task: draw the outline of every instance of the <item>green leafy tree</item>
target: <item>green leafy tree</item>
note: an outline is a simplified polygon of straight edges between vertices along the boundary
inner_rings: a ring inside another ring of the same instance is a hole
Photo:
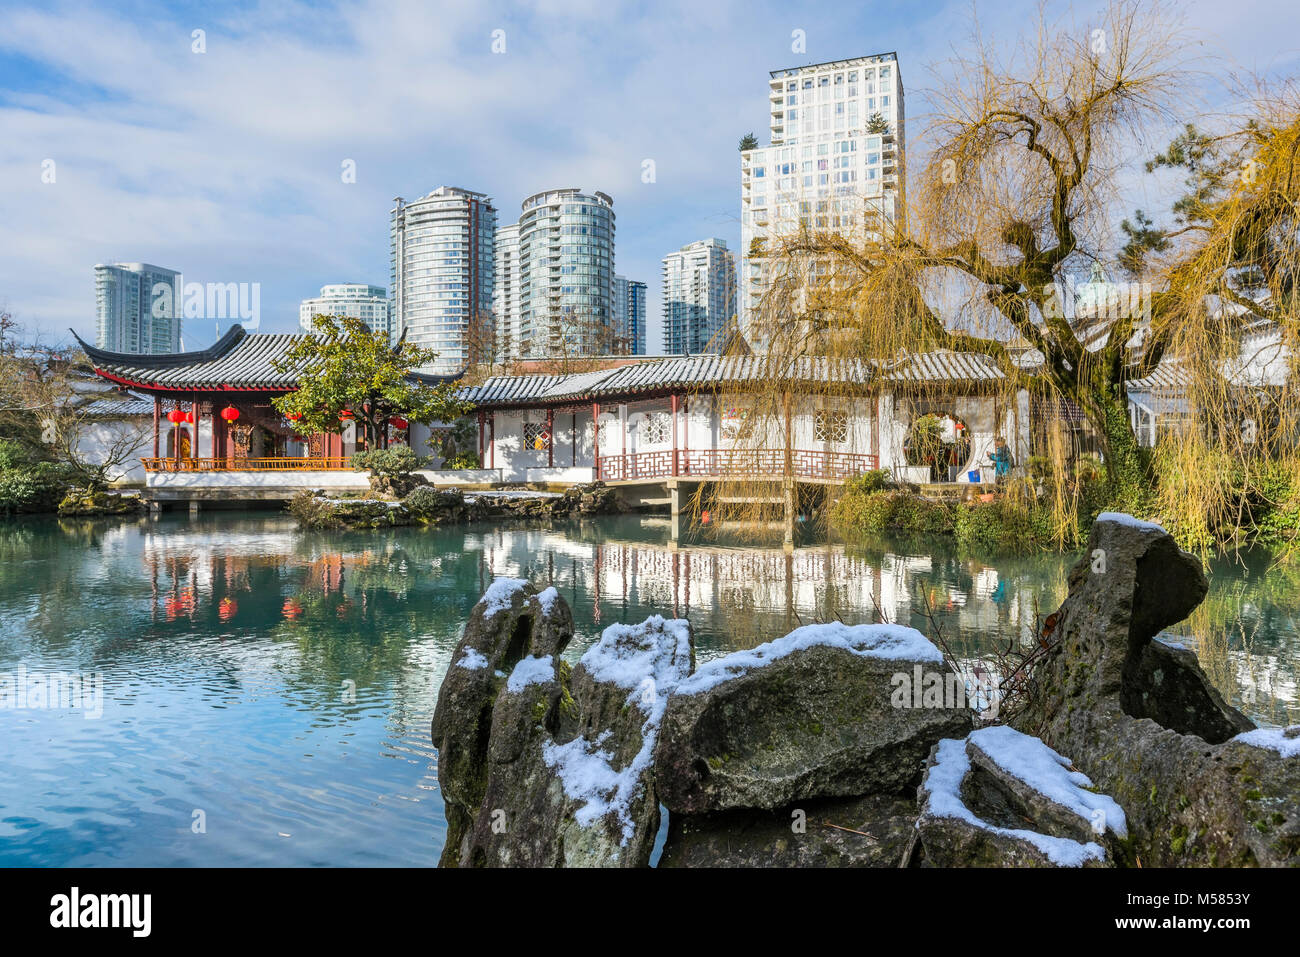
[[[869,120],[867,126],[867,132],[876,135],[884,135],[890,132],[889,125],[881,113],[877,112],[872,115]]]
[[[742,136],[739,145],[739,151],[744,152],[758,148],[758,141],[754,133],[750,132]]]
[[[430,385],[419,382],[411,373],[435,360],[437,353],[403,340],[392,346],[384,333],[372,331],[362,320],[353,317],[316,315],[313,319],[313,336],[301,339],[284,357],[273,363],[279,373],[297,376],[298,389],[272,401],[279,412],[297,421],[300,431],[340,433],[352,417],[362,429],[368,449],[386,447],[386,424],[393,416],[424,424],[439,420],[451,421],[467,413],[473,406],[458,397],[453,384]]]

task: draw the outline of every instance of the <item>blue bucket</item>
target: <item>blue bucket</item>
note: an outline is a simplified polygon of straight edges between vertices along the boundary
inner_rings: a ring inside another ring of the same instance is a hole
[[[979,484],[981,481],[981,473],[979,469],[968,471],[968,479],[971,484]]]

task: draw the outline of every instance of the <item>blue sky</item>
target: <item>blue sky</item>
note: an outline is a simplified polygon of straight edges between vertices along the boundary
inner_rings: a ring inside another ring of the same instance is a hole
[[[924,125],[929,67],[965,44],[972,8],[969,2],[810,3],[715,0],[645,4],[590,0],[541,0],[532,4],[403,2],[61,4],[0,2],[0,301],[29,329],[58,340],[68,327],[93,334],[93,263],[140,260],[183,270],[188,282],[260,282],[263,332],[294,328],[298,302],[328,282],[388,283],[388,212],[396,195],[413,198],[445,183],[492,195],[502,224],[516,221],[521,199],[544,188],[572,186],[607,192],[616,200],[616,271],[649,285],[650,349],[658,349],[660,258],[684,243],[714,235],[739,246],[738,137],[751,130],[767,143],[766,72],[777,68],[896,50],[907,95],[910,137]],[[1228,68],[1294,76],[1300,44],[1300,5],[1279,0],[1180,3],[1190,27]],[[983,30],[1008,43],[1035,14],[1037,3],[1003,2],[976,5]],[[187,324],[187,349],[212,341],[212,322]],[[1093,4],[1048,4],[1086,27]],[[1133,195],[1116,198],[1118,213],[1151,198],[1135,176]],[[805,31],[807,52],[791,53],[791,33]],[[492,53],[492,31],[505,30],[506,53]],[[206,53],[192,53],[192,30],[206,33]],[[341,164],[356,161],[356,183],[342,182]],[[41,182],[43,161],[55,162],[55,183]],[[656,182],[641,182],[645,159],[655,162]]]

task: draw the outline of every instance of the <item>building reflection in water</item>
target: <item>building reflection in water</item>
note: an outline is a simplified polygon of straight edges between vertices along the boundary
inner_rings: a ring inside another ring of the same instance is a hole
[[[836,620],[848,623],[899,622],[933,636],[937,628],[957,660],[972,670],[996,646],[1032,643],[1041,622],[1063,597],[1071,557],[1046,555],[980,561],[931,544],[868,548],[825,545],[794,550],[704,543],[673,545],[665,519],[626,517],[551,529],[523,527],[408,529],[331,536],[303,534],[276,518],[222,531],[182,527],[144,531],[144,558],[151,584],[153,622],[209,622],[220,628],[308,627],[347,635],[382,633],[399,642],[436,634],[439,648],[453,643],[472,605],[496,576],[520,577],[559,588],[574,609],[578,635],[570,654],[579,655],[607,624],[658,614],[691,619],[702,659],[768,641],[804,624]],[[1195,647],[1213,681],[1247,711],[1280,722],[1297,719],[1297,645],[1294,622],[1245,592],[1232,565],[1214,568],[1210,598],[1192,619],[1173,630]]]

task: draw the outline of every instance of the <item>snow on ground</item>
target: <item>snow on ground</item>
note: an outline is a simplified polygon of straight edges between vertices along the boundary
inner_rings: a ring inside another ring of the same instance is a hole
[[[519,693],[532,684],[541,684],[555,679],[555,671],[552,656],[548,655],[538,658],[529,655],[518,661],[507,682],[507,690],[511,693]]]
[[[471,504],[481,498],[494,499],[520,499],[537,498],[546,499],[562,497],[562,493],[542,491],[520,490],[513,490],[509,491],[501,491],[481,492],[465,495],[464,500],[467,504]]]
[[[961,797],[960,790],[962,781],[971,768],[965,740],[945,739],[939,742],[935,762],[921,786],[928,796],[930,812],[938,817],[957,819],[995,834],[1023,840],[1031,844],[1058,866],[1078,867],[1090,860],[1103,860],[1105,855],[1103,848],[1094,842],[1081,843],[1067,838],[1059,838],[1025,829],[1012,829],[995,826],[977,817],[965,804]]]
[[[803,626],[783,637],[748,650],[738,651],[702,664],[693,675],[679,686],[678,692],[684,694],[700,693],[798,651],[816,646],[839,647],[859,656],[883,659],[943,663],[943,656],[939,649],[917,630],[896,624],[852,625],[834,623]]]
[[[1300,724],[1286,728],[1259,728],[1237,735],[1232,739],[1255,747],[1274,750],[1286,759],[1300,756]],[[1288,732],[1291,736],[1287,737]]]
[[[550,586],[539,593],[537,597],[541,607],[542,612],[545,617],[550,617],[553,611],[554,605],[559,596],[557,590],[554,586]]]
[[[1006,726],[995,726],[973,731],[969,738],[1004,770],[1055,803],[1072,811],[1089,825],[1098,820],[1121,839],[1127,837],[1126,818],[1123,809],[1110,796],[1085,790],[1093,786],[1091,780],[1081,772],[1069,770],[1071,762],[1039,739]]]
[[[480,600],[486,604],[483,613],[485,618],[490,618],[502,610],[507,610],[511,607],[514,595],[525,587],[527,580],[504,577],[496,577]]]
[[[488,667],[488,659],[477,650],[472,648],[467,648],[463,657],[455,664],[459,667],[468,670],[478,670]]]
[[[390,509],[394,509],[402,506],[401,501],[393,501],[361,497],[349,498],[316,497],[318,501],[322,501],[334,505],[346,505],[373,502],[381,504]]]
[[[1097,517],[1096,522],[1108,521],[1145,531],[1166,532],[1164,528],[1157,523],[1139,520],[1125,513],[1115,512],[1102,512]]]
[[[605,629],[599,642],[585,653],[580,662],[597,681],[608,682],[628,691],[627,703],[636,704],[646,716],[641,728],[642,746],[624,769],[614,768],[614,751],[603,747],[611,732],[605,731],[592,742],[580,736],[564,744],[547,743],[543,748],[543,757],[548,766],[556,769],[567,798],[583,802],[574,818],[584,828],[613,812],[622,828],[622,844],[626,844],[635,830],[630,814],[631,806],[642,790],[640,778],[652,761],[657,735],[669,696],[687,675],[690,667],[690,633],[687,621],[652,616],[640,625],[613,624]]]

